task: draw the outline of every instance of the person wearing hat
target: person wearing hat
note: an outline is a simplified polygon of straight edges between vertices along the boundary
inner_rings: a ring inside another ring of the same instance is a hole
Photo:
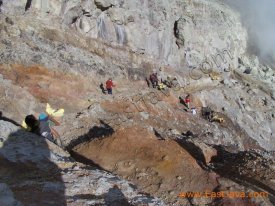
[[[57,133],[58,132],[51,127],[54,126],[59,126],[60,124],[59,122],[49,115],[44,113],[40,113],[38,120],[34,115],[30,115],[26,116],[25,121],[26,125],[29,127],[29,131],[34,133],[40,136],[44,137],[53,142],[55,142],[56,139],[59,139],[60,135]]]

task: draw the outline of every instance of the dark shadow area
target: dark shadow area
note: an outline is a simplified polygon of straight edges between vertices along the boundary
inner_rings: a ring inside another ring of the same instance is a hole
[[[27,0],[26,6],[25,7],[25,11],[26,11],[31,7],[32,1],[33,0]]]
[[[186,138],[197,137],[197,135],[194,135],[193,132],[192,132],[188,130],[186,133],[184,133],[180,134],[184,137],[182,138],[188,139]]]
[[[239,173],[239,169],[238,168],[243,165],[244,165],[243,158],[245,156],[249,153],[246,151],[236,153],[232,153],[225,150],[225,148],[219,145],[214,147],[217,151],[217,156],[213,157],[212,158],[210,163],[214,164],[213,165],[213,171],[214,171],[222,177],[228,178],[229,179],[239,184],[252,189],[258,192],[263,192],[265,191],[269,193],[268,197],[273,204],[275,204],[275,190],[269,186],[262,182],[252,177],[250,177],[246,174],[243,175]],[[252,159],[250,159],[250,161],[255,161]],[[250,172],[254,174],[253,170]]]
[[[175,42],[178,48],[179,49],[180,49],[180,45],[178,40],[179,38],[179,31],[178,24],[180,19],[178,19],[178,20],[174,22],[173,32],[176,39],[176,42]]]
[[[70,198],[75,199],[84,199],[91,200],[89,199],[98,200],[104,200],[104,204],[95,204],[98,206],[134,206],[133,204],[129,203],[127,199],[117,185],[114,185],[112,189],[111,187],[106,194],[100,195],[85,194],[73,195],[75,196],[70,196]]]
[[[84,164],[87,165],[91,166],[94,169],[98,169],[109,172],[101,167],[101,166],[97,164],[93,161],[92,160],[87,158],[73,150],[75,147],[83,143],[88,142],[91,140],[99,138],[107,137],[113,134],[114,133],[114,129],[103,121],[101,119],[100,122],[103,125],[101,126],[95,126],[90,129],[88,133],[81,136],[71,142],[70,143],[66,148],[66,149],[75,160]]]
[[[105,137],[112,135],[114,133],[114,129],[103,121],[101,119],[100,122],[103,125],[101,126],[94,126],[94,127],[90,129],[88,133],[81,136],[80,136],[74,140],[70,142],[70,143],[66,148],[67,151],[71,151],[73,148],[82,143],[87,142],[94,139],[98,138]]]
[[[4,1],[0,0],[0,14],[2,11],[2,7],[1,9],[2,6],[3,2]]]
[[[179,38],[179,34],[178,23],[179,20],[178,20],[174,22],[174,26],[173,29],[175,38]]]
[[[0,120],[6,121],[11,123],[17,126],[21,127],[21,125],[15,121],[11,119],[4,116],[3,115],[2,111],[0,111]]]
[[[62,178],[61,171],[55,163],[51,161],[51,152],[48,147],[47,143],[45,139],[22,129],[18,129],[17,131],[13,132],[7,137],[4,130],[10,128],[15,129],[11,124],[2,122],[0,128],[0,133],[2,145],[0,148],[0,182],[6,184],[12,192],[16,200],[22,203],[22,205],[33,205],[46,206],[50,205],[55,206],[63,206],[67,205],[65,195],[65,186]],[[13,205],[17,205],[15,201]]]
[[[206,120],[210,121],[210,118],[213,113],[213,111],[208,107],[202,107],[201,112],[202,117]]]
[[[203,153],[201,149],[193,143],[190,141],[188,141],[188,139],[194,137],[193,133],[188,131],[186,134],[184,134],[183,138],[179,139],[176,139],[175,141],[194,158],[200,167],[205,170],[209,170],[208,166],[207,166],[205,158]]]
[[[107,91],[104,87],[103,83],[101,83],[100,86],[100,88],[103,94],[106,94],[106,90]]]
[[[93,161],[79,154],[73,150],[70,150],[69,152],[70,154],[74,159],[75,160],[78,162],[83,163],[83,164],[88,165],[94,168],[109,172],[110,171],[108,171],[104,169],[99,165],[97,164]]]
[[[248,176],[245,172],[243,175],[239,173],[239,169],[243,169],[241,167],[244,163],[242,157],[246,156],[248,152],[246,151],[237,153],[233,153],[229,152],[222,146],[213,146],[217,151],[217,155],[211,159],[211,168],[206,163],[206,161],[202,151],[200,148],[190,141],[187,140],[194,136],[186,134],[183,134],[183,138],[175,140],[178,144],[188,152],[197,162],[202,169],[209,171],[213,171],[220,175],[220,177],[229,179],[238,184],[251,189],[257,192],[268,192],[268,197],[271,203],[275,204],[275,190],[263,182],[256,179],[256,178]],[[216,205],[223,205],[227,199],[216,198],[214,201]],[[250,199],[245,198],[240,203],[242,204],[247,203],[247,205],[253,205]],[[216,192],[220,191],[219,185],[215,190]],[[251,174],[256,174],[255,172],[251,171]],[[254,161],[252,158],[250,161]]]
[[[154,133],[156,137],[160,140],[165,140],[165,138],[163,138],[159,132],[154,128],[153,129]]]
[[[127,199],[118,187],[117,185],[114,185],[114,187],[109,189],[108,193],[104,196],[104,199],[107,206],[133,206],[133,204],[130,204]]]
[[[77,21],[78,17],[73,17],[71,23],[72,24],[73,24]]]
[[[103,195],[99,195],[87,194],[77,194],[79,195],[69,196],[69,198],[74,199],[84,199],[88,200],[92,199],[95,200],[99,200],[104,198]],[[102,205],[104,205],[103,203]]]
[[[193,201],[193,197],[186,197],[186,198],[191,206],[194,206]],[[191,191],[187,191],[187,193],[193,193]]]

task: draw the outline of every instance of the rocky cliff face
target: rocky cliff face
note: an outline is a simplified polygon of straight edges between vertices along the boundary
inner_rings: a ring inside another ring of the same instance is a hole
[[[43,205],[48,197],[53,200],[51,204],[92,205],[139,205],[143,204],[156,205],[164,204],[160,200],[141,195],[126,182],[109,173],[80,164],[71,159],[69,154],[54,145],[6,123],[20,124],[26,115],[32,113],[40,113],[48,102],[56,108],[65,108],[65,115],[62,120],[62,125],[58,129],[63,143],[76,159],[87,164],[94,164],[136,184],[140,190],[161,198],[169,205],[220,205],[225,204],[266,205],[274,205],[274,140],[275,126],[274,122],[275,92],[274,87],[275,79],[274,68],[270,65],[263,65],[257,56],[248,56],[247,43],[249,37],[240,20],[239,14],[220,1],[196,1],[106,0],[76,0],[72,1],[58,0],[2,0],[0,4],[0,64],[0,91],[1,97],[0,108],[3,114],[0,126],[1,138],[0,160],[8,168],[1,170],[1,190],[3,194],[0,199],[5,204],[29,205],[38,200]],[[180,199],[178,193],[191,190],[203,192],[208,191],[264,191],[270,194],[269,198],[247,200],[217,199],[202,198]],[[162,92],[148,88],[144,79],[154,70],[158,70],[161,66],[163,76],[171,75],[176,76],[179,83],[178,88]],[[225,123],[210,123],[199,115],[201,106],[209,106],[225,119]],[[113,76],[117,84],[114,98],[102,94],[98,84]],[[199,113],[195,116],[185,111],[178,98],[191,92],[192,106],[197,108]],[[39,192],[32,197],[25,199],[26,193],[35,189],[46,193],[47,198],[41,198]],[[12,175],[5,176],[6,172],[16,176],[20,173],[17,179],[12,179]]]
[[[28,4],[24,1],[3,1],[2,11],[13,11],[26,15],[33,12],[43,19],[51,18],[55,17],[60,19],[59,26],[68,27],[82,34],[86,37],[101,40],[110,45],[129,49],[131,53],[141,54],[158,62],[158,64],[170,64],[179,69],[185,66],[199,66],[204,60],[224,50],[228,50],[233,58],[223,67],[229,67],[230,63],[235,66],[237,65],[237,58],[241,55],[245,53],[247,36],[245,31],[241,25],[238,15],[224,5],[214,1],[212,2],[195,1],[191,2],[186,1],[182,2],[176,1],[133,1],[102,0],[94,1],[45,1],[32,1]],[[132,63],[140,64],[141,62],[134,62]]]

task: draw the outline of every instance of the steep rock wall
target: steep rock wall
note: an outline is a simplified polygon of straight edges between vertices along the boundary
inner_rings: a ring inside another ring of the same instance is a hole
[[[67,26],[89,37],[96,39],[100,39],[111,44],[129,48],[134,52],[156,59],[163,64],[171,64],[177,68],[188,67],[200,67],[203,61],[212,57],[217,58],[217,53],[227,50],[232,58],[228,58],[224,65],[211,60],[210,65],[219,69],[228,68],[229,64],[236,67],[238,57],[245,53],[247,36],[240,22],[239,16],[226,6],[217,1],[203,1],[199,0],[193,1],[159,1],[155,2],[150,0],[136,1],[132,0],[128,1],[115,0],[77,1],[63,1],[59,0],[53,1],[44,1],[36,0],[31,2],[30,7],[26,12],[34,12],[47,18],[57,16],[62,17],[62,26]],[[26,8],[26,1],[20,1],[21,3],[10,1],[4,1],[3,10],[7,11],[11,11],[12,5],[21,6],[21,12]]]

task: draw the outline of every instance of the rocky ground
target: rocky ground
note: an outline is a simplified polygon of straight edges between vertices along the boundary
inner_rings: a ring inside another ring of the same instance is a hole
[[[208,205],[275,205],[275,170],[274,155],[275,111],[274,68],[264,64],[255,56],[249,56],[246,51],[248,34],[242,25],[237,13],[218,1],[163,1],[159,2],[145,1],[114,1],[110,0],[80,1],[55,1],[48,1],[6,1],[0,1],[0,49],[0,109],[2,113],[0,124],[0,159],[1,163],[0,176],[0,205]],[[60,120],[63,124],[56,128],[60,134],[65,151],[57,146],[18,127],[27,114],[38,114],[45,109],[46,103],[50,103],[54,108],[65,108],[65,115]],[[177,75],[180,87],[164,91],[149,88],[144,80],[155,69],[163,66],[164,75]],[[216,197],[184,198],[178,196],[182,192],[207,192],[258,192],[269,193],[265,197],[243,198],[220,198]],[[200,116],[202,106],[209,106],[225,119],[224,123],[210,122]],[[184,105],[180,103],[179,96],[184,97],[187,93],[191,94],[192,105],[198,109],[197,116],[185,111]],[[99,86],[112,76],[116,84],[113,96],[103,95]]]
[[[150,205],[164,205],[161,201],[139,193],[136,188],[130,183],[116,176],[102,170],[86,165],[77,162],[71,158],[70,154],[64,151],[54,144],[42,138],[25,131],[6,121],[1,121],[0,127],[1,145],[0,151],[1,157],[1,168],[0,172],[1,180],[1,186],[0,201],[1,205],[141,205],[145,204]]]

